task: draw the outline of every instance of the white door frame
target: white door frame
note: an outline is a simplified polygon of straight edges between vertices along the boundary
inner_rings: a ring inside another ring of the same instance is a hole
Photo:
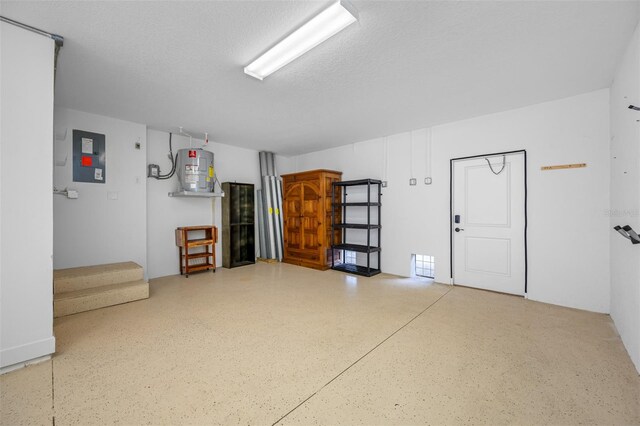
[[[461,157],[450,159],[450,225],[449,229],[450,237],[450,279],[452,285],[454,282],[454,246],[453,242],[454,238],[453,230],[454,226],[453,197],[453,168],[456,161],[495,156],[515,154],[524,154],[524,245],[524,266],[525,270],[524,291],[524,297],[527,298],[528,286],[528,242],[527,238],[528,220],[528,216],[527,212],[528,208],[527,179],[527,151],[523,149],[519,150],[502,152]]]

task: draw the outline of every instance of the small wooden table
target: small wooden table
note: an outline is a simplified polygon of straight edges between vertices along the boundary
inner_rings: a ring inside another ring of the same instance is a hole
[[[216,268],[215,244],[218,239],[218,232],[217,227],[208,225],[198,226],[178,227],[175,232],[176,245],[179,247],[179,256],[180,274],[189,277],[189,273],[199,271],[212,269],[215,274]],[[196,231],[204,232],[204,237],[194,238],[189,238],[189,233]],[[204,259],[204,263],[191,264],[190,261],[194,259]],[[204,252],[202,250],[191,252],[192,249],[200,248],[204,248]]]

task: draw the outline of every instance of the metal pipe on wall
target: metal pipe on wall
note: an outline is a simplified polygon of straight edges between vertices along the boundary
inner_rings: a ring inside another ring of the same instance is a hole
[[[276,216],[276,225],[279,231],[278,236],[277,247],[279,247],[279,254],[278,259],[281,260],[284,256],[284,243],[283,238],[284,234],[283,227],[283,202],[282,181],[280,177],[276,177],[276,200],[278,208],[278,213]]]
[[[260,201],[261,206],[259,214],[262,225],[260,232],[260,238],[261,256],[264,258],[282,260],[283,254],[283,234],[282,211],[282,184],[280,179],[277,175],[275,164],[275,155],[270,152],[259,152],[259,159],[262,187]]]
[[[0,16],[0,21],[8,23],[21,28],[52,39],[54,40],[56,45],[61,46],[64,44],[64,39],[62,36],[42,30],[32,26],[11,19],[4,16]]]
[[[267,247],[267,254],[269,259],[277,259],[276,243],[274,225],[272,218],[274,210],[273,203],[273,195],[270,180],[268,176],[262,176],[263,212],[265,220],[265,243]]]
[[[258,235],[259,257],[266,258],[266,247],[265,240],[261,237],[264,235],[265,229],[263,213],[262,206],[262,190],[258,189],[257,192],[257,196],[258,204],[257,202],[258,230],[259,231]]]

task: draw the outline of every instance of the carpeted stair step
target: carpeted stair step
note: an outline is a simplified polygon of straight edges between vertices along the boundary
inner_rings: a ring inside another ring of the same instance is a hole
[[[149,284],[142,279],[139,280],[105,285],[77,290],[56,293],[54,296],[54,317],[59,317],[72,314],[120,304],[138,300],[149,298]]]
[[[123,262],[119,263],[63,269],[54,271],[54,292],[55,294],[75,291],[121,283],[143,280],[144,277],[143,268],[134,262]]]

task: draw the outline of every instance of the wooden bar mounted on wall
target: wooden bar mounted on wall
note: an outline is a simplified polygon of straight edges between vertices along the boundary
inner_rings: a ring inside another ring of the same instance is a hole
[[[583,168],[587,166],[587,164],[585,163],[578,163],[574,164],[557,165],[551,166],[545,166],[541,167],[541,171],[551,170],[568,169]]]

